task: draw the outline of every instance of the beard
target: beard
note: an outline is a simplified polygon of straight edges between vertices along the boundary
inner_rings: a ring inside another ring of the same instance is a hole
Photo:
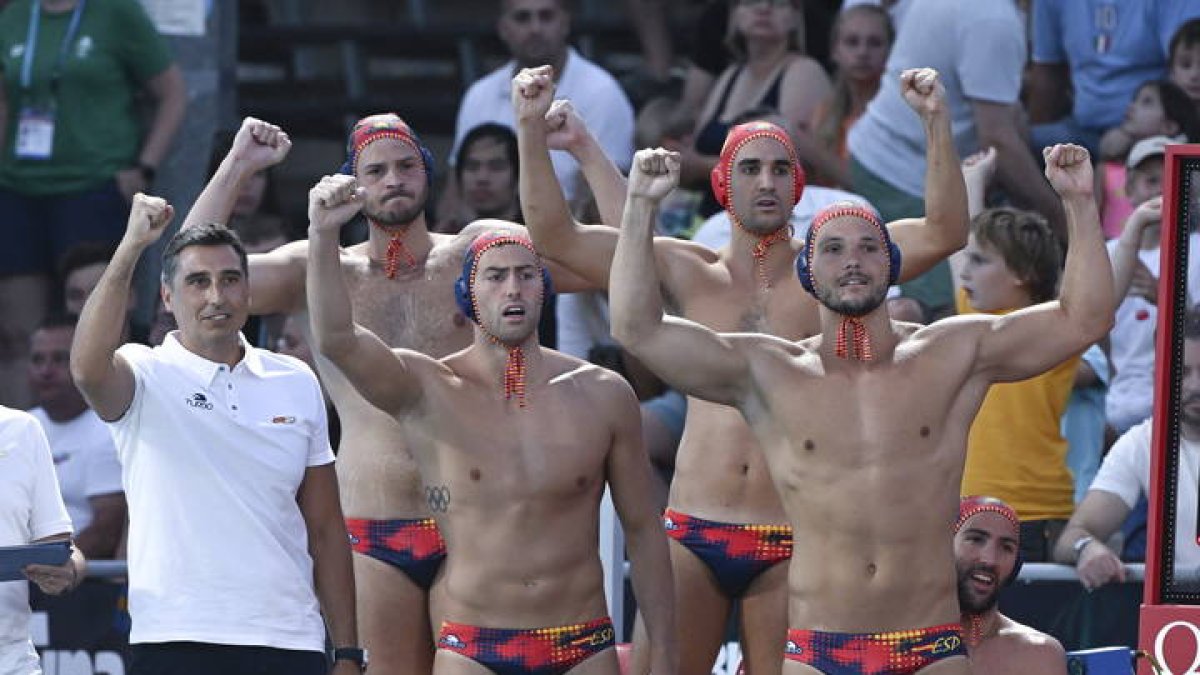
[[[425,207],[426,198],[414,196],[412,204],[398,209],[364,205],[363,212],[364,216],[371,221],[381,226],[402,226],[410,224],[422,213]]]
[[[832,311],[844,316],[855,317],[861,317],[875,310],[886,300],[887,289],[885,288],[868,296],[853,300],[842,300],[837,297],[834,289],[821,285],[817,285],[817,298],[820,303]]]
[[[970,575],[976,571],[982,569],[991,573],[996,576],[994,568],[987,568],[980,566],[976,566],[958,570],[957,581],[957,593],[960,610],[964,613],[973,614],[981,614],[990,610],[998,604],[999,586],[987,595],[980,597],[975,596],[969,586],[970,582]]]

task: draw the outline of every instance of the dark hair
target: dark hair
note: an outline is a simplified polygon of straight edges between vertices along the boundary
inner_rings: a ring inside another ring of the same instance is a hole
[[[1163,80],[1148,80],[1138,87],[1137,94],[1147,87],[1153,87],[1157,89],[1165,118],[1176,123],[1179,128],[1177,133],[1185,135],[1189,143],[1200,140],[1200,116],[1197,112],[1195,104],[1185,92],[1177,85],[1165,79]]]
[[[67,250],[58,261],[57,270],[61,281],[65,283],[66,278],[73,272],[78,269],[96,264],[108,264],[115,252],[116,246],[108,243],[93,241],[85,241],[74,245]]]
[[[68,328],[75,329],[79,318],[75,315],[64,311],[53,311],[45,316],[37,325],[35,331],[59,329],[60,328]]]
[[[1063,262],[1063,253],[1059,240],[1044,217],[1034,212],[1007,207],[985,209],[971,220],[971,232],[978,239],[998,251],[1009,269],[1028,286],[1031,299],[1034,303],[1045,302],[1055,297]]]
[[[519,161],[517,137],[510,127],[491,122],[478,125],[468,131],[459,146],[455,159],[455,168],[456,178],[461,186],[464,168],[469,148],[477,141],[487,138],[495,139],[503,145],[509,162],[512,168],[514,177],[518,175],[519,167]]]
[[[1180,48],[1189,47],[1200,43],[1200,18],[1194,18],[1182,24],[1173,35],[1169,43],[1168,56],[1168,67],[1172,66],[1176,57],[1177,52]]]
[[[248,262],[246,250],[237,234],[226,226],[218,223],[207,223],[179,230],[168,243],[162,255],[161,270],[161,279],[164,284],[170,286],[177,270],[178,257],[182,250],[192,246],[231,246],[237,254],[243,274],[248,274]]]

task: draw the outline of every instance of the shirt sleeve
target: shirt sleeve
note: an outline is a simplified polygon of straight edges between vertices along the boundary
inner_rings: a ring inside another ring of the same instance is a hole
[[[1033,62],[1041,64],[1059,64],[1067,62],[1066,52],[1063,44],[1062,10],[1059,0],[1034,0],[1033,5],[1032,30],[1033,37],[1032,54]]]
[[[25,424],[24,443],[32,455],[33,475],[32,506],[29,525],[31,540],[37,540],[54,535],[73,532],[72,524],[63,501],[54,468],[52,455],[47,438],[39,423],[30,416]]]
[[[1149,453],[1152,424],[1148,420],[1134,427],[1119,438],[1103,461],[1091,485],[1089,490],[1099,490],[1116,495],[1130,508],[1134,508],[1149,478]]]
[[[956,70],[964,94],[967,98],[1003,104],[1011,104],[1018,101],[1025,62],[1025,43],[1019,22],[1000,16],[987,16],[976,20],[960,22],[959,39],[960,48],[956,62]]]
[[[141,4],[134,0],[106,0],[113,3],[113,11],[117,13],[119,25],[121,26],[120,55],[123,64],[138,82],[144,82],[164,72],[173,62],[171,51],[165,40],[159,33]]]

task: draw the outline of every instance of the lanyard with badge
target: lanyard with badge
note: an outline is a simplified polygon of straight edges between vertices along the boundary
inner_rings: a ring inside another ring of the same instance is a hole
[[[71,19],[59,49],[51,74],[49,91],[44,100],[32,100],[24,102],[19,112],[15,148],[16,156],[21,159],[46,160],[52,156],[55,121],[57,91],[63,65],[78,30],[86,0],[78,0]],[[32,91],[32,71],[38,36],[41,12],[41,0],[33,0],[21,68],[20,81],[22,92],[27,97]]]

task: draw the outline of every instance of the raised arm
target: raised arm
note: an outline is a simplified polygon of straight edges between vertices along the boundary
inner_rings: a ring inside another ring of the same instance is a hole
[[[394,416],[415,404],[420,394],[419,382],[411,367],[415,361],[425,358],[414,352],[406,352],[404,358],[394,352],[372,332],[354,323],[351,300],[342,274],[339,244],[339,229],[362,209],[362,191],[351,175],[324,176],[309,194],[309,240],[307,264],[308,305],[314,344],[323,356],[332,361],[369,403]]]
[[[683,393],[730,405],[740,402],[748,392],[750,371],[746,357],[729,338],[693,322],[673,317],[664,317],[662,295],[652,242],[653,222],[659,203],[679,182],[679,159],[677,154],[661,150],[640,150],[633,158],[624,218],[612,267],[610,302],[612,335],[617,341],[667,383]]]
[[[613,227],[619,227],[623,213],[627,185],[624,176],[586,125],[583,119],[573,107],[570,100],[555,100],[545,116],[548,132],[546,143],[551,150],[562,150],[568,152],[579,164],[584,177],[594,196],[602,224]]]
[[[79,318],[72,345],[70,357],[71,373],[76,385],[88,403],[102,419],[112,421],[122,416],[132,402],[135,391],[135,380],[131,367],[116,351],[121,342],[131,282],[137,262],[143,251],[159,239],[174,213],[173,208],[163,199],[138,193],[134,197],[126,231],[95,289],[86,302]]]
[[[1111,281],[1112,274],[1093,194],[1093,178],[1090,157],[1084,148],[1074,145],[1057,145],[1045,150],[1046,176],[1061,198],[1066,217],[1070,240],[1059,298],[994,319],[982,335],[976,367],[987,373],[992,381],[1014,381],[1040,374],[1103,338],[1111,328],[1114,319],[1115,303]]]
[[[212,222],[228,224],[242,184],[256,174],[282,162],[289,152],[292,144],[287,134],[278,126],[248,116],[243,121],[227,154],[185,218],[182,228]],[[302,309],[303,300],[303,255],[293,243],[264,254],[253,254],[249,258],[252,310],[254,314],[289,313]]]
[[[552,71],[548,65],[537,68],[523,70],[513,79],[512,98],[516,120],[520,164],[519,188],[523,215],[531,237],[540,254],[559,263],[599,287],[607,287],[609,270],[616,245],[616,231],[611,227],[583,225],[574,220],[553,169],[549,154],[546,117],[552,104],[553,90]],[[611,201],[612,197],[597,192],[597,201]],[[593,189],[612,190],[602,185],[593,185]],[[612,204],[605,204],[606,212]]]
[[[966,244],[968,232],[967,194],[959,159],[954,145],[944,87],[936,70],[922,68],[905,70],[901,75],[901,89],[904,99],[923,121],[926,137],[925,217],[899,221],[889,224],[889,231],[903,253],[900,277],[902,281],[919,276]]]
[[[605,467],[614,505],[627,539],[627,549],[631,565],[633,589],[649,638],[651,672],[672,674],[677,671],[678,660],[675,625],[673,583],[668,546],[655,496],[653,471],[643,443],[637,398],[627,383],[611,373],[606,376],[604,408],[611,410],[613,442]]]
[[[1143,203],[1129,215],[1111,257],[1113,276],[1114,295],[1118,302],[1129,293],[1136,271],[1142,264],[1138,257],[1138,252],[1141,247],[1142,238],[1148,228],[1161,222],[1161,213],[1162,197],[1158,196]]]

